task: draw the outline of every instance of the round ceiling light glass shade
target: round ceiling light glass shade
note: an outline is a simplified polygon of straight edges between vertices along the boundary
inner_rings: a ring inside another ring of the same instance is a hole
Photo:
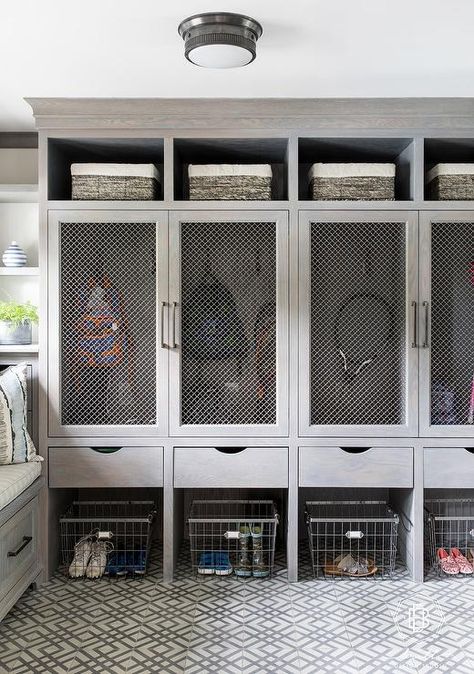
[[[187,18],[178,26],[178,31],[185,43],[185,57],[191,62],[199,66],[209,68],[232,68],[246,66],[256,58],[256,44],[263,32],[262,26],[255,20],[247,16],[231,13],[222,12],[222,13],[211,12],[195,15]]]

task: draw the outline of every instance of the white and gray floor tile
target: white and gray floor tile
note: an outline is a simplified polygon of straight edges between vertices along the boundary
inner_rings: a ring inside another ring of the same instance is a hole
[[[441,579],[433,575],[426,584],[413,584],[401,569],[392,580],[313,579],[303,554],[301,581],[295,584],[288,583],[281,558],[272,579],[245,579],[233,577],[191,577],[186,553],[181,558],[176,580],[171,586],[162,583],[159,554],[155,552],[150,574],[140,580],[69,581],[59,574],[38,590],[27,592],[0,625],[0,674],[346,674],[471,674],[474,670],[474,578]]]

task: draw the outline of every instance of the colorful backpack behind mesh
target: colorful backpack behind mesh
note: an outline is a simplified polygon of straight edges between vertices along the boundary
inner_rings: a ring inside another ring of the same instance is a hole
[[[81,317],[78,323],[78,354],[80,363],[89,367],[95,368],[116,366],[124,360],[127,350],[127,340],[123,306],[120,295],[111,285],[109,280],[104,278],[101,286],[92,277],[88,283],[79,293],[79,302],[81,313]]]

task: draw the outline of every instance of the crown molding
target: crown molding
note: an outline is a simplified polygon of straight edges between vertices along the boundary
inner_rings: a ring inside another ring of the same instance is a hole
[[[406,130],[412,133],[418,129],[425,131],[429,130],[474,131],[474,98],[394,98],[344,99],[340,98],[310,99],[273,98],[261,99],[200,98],[190,99],[144,98],[26,98],[33,111],[37,128],[46,130],[65,129],[107,129],[111,130],[142,129],[204,129],[293,130],[298,132],[334,129],[338,131],[364,129],[381,130]]]

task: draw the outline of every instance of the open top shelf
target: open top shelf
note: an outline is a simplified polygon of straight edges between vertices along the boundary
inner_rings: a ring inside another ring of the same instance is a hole
[[[71,200],[71,175],[70,168],[72,163],[150,163],[156,166],[160,174],[161,194],[163,194],[163,167],[164,143],[162,138],[77,138],[49,138],[48,143],[48,199],[53,200]],[[76,201],[80,205],[81,201]]]
[[[435,166],[440,163],[474,163],[474,137],[470,138],[425,138],[424,143],[424,179],[425,199],[429,199],[429,193],[426,182],[428,172]],[[462,201],[453,201],[454,207],[462,203],[467,203]],[[433,203],[437,209],[439,201],[433,200]]]
[[[310,200],[308,171],[314,163],[371,163],[376,162],[396,164],[395,199],[405,201],[414,199],[414,157],[413,140],[409,138],[342,138],[308,137],[299,139],[298,145],[299,169],[299,200]]]
[[[183,138],[174,140],[174,200],[189,200],[189,189],[188,170],[189,164],[270,164],[273,172],[272,191],[272,200],[286,200],[288,196],[288,181],[287,158],[288,138],[237,138],[233,139],[225,138]]]

